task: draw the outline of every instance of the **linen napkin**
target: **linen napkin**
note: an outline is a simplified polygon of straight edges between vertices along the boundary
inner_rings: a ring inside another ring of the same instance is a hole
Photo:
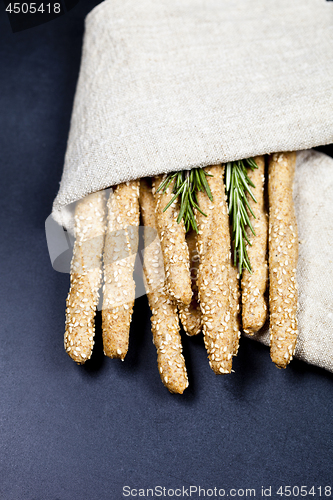
[[[333,142],[332,112],[333,108],[333,3],[322,0],[277,0],[270,2],[263,0],[140,0],[105,0],[86,17],[81,66],[74,103],[63,174],[52,212],[54,219],[69,230],[73,229],[73,203],[90,193],[129,180],[161,173],[220,163],[272,152],[303,150]],[[295,185],[295,200],[301,241],[298,274],[300,293],[299,324],[300,334],[295,356],[333,371],[332,276],[332,213],[333,160],[319,153],[304,150],[298,155]],[[256,339],[268,343],[267,332],[261,332]]]
[[[61,224],[71,227],[72,215],[66,206],[92,192],[135,178],[234,160],[265,153],[306,149],[333,142],[332,114],[333,110],[333,3],[322,0],[240,0],[106,0],[93,9],[86,18],[81,67],[77,86],[62,180],[53,208],[53,216]]]

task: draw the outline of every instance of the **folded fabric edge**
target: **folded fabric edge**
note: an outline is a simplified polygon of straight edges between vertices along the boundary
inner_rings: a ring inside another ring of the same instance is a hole
[[[54,201],[52,209],[52,216],[54,220],[68,231],[72,233],[73,231],[73,222],[74,212],[73,207],[76,202],[88,195],[94,192],[105,189],[110,188],[113,184],[99,182],[98,189],[94,189],[92,186],[88,186],[84,193],[76,193],[73,189],[73,194],[68,200],[68,196],[62,196],[62,180],[60,189]],[[250,154],[241,158],[233,157],[226,159],[222,156],[219,158],[207,158],[192,165],[180,164],[179,168],[170,167],[170,169],[154,168],[149,171],[148,176],[150,177],[174,171],[188,170],[199,167],[203,168],[207,166],[219,164],[224,164],[230,161],[235,161],[249,157],[268,154],[272,154],[278,151],[257,151],[252,154]],[[113,186],[127,181],[136,180],[139,176],[130,175],[132,171],[126,171],[122,177],[119,177],[119,182],[114,183]],[[66,203],[61,202],[61,197],[67,198]],[[309,150],[299,149],[298,153]],[[280,151],[288,151],[288,149],[280,149]],[[70,191],[67,186],[67,192]],[[326,144],[330,144],[329,140]],[[325,144],[317,144],[321,146]]]

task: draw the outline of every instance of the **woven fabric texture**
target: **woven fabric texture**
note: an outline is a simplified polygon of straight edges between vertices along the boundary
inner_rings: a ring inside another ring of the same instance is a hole
[[[270,2],[263,0],[205,0],[105,0],[87,16],[80,73],[77,87],[61,186],[53,208],[54,219],[68,227],[71,223],[71,212],[65,206],[92,192],[134,178],[239,159],[263,153],[305,149],[333,142],[332,114],[333,106],[333,3],[322,0],[277,0]]]

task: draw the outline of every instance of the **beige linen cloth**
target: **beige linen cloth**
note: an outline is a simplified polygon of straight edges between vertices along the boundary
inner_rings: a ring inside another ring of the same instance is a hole
[[[64,168],[59,191],[53,206],[53,218],[68,229],[72,228],[73,202],[92,192],[135,178],[234,160],[271,152],[303,150],[333,142],[333,2],[322,0],[241,0],[106,0],[96,7],[86,18],[81,67],[75,98]],[[311,151],[298,153],[295,187],[295,199],[301,244],[298,277],[300,292],[299,325],[300,334],[296,354],[299,358],[333,371],[333,293],[332,214],[333,160],[324,155]],[[258,339],[267,343],[267,335],[259,334]]]

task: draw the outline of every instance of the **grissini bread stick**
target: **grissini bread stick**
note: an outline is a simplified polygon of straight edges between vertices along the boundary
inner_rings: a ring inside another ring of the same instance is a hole
[[[186,241],[189,249],[190,265],[190,272],[192,284],[192,294],[193,292],[191,303],[188,305],[179,304],[179,315],[185,332],[191,336],[198,334],[201,330],[201,311],[198,299],[197,277],[199,265],[199,256],[196,244],[197,238],[197,233],[193,229],[186,233]]]
[[[179,224],[177,220],[179,213],[179,203],[176,199],[167,210],[164,210],[174,196],[172,192],[174,180],[165,191],[157,191],[161,183],[165,177],[161,175],[156,177],[153,181],[153,192],[156,204],[156,213],[158,230],[163,256],[166,275],[166,287],[169,294],[180,303],[186,305],[190,304],[192,296],[190,270],[189,254],[188,247],[185,240],[185,227],[182,219]]]
[[[205,345],[207,350],[210,366],[216,374],[225,373],[230,373],[232,368],[232,357],[235,353],[238,336],[231,325],[230,294],[230,275],[229,271],[231,258],[230,245],[229,221],[223,177],[224,167],[218,165],[205,168],[206,172],[212,176],[207,179],[213,198],[213,202],[202,192],[198,192],[198,199],[200,208],[208,216],[206,217],[197,211],[196,218],[199,231],[198,236],[198,249],[200,260],[198,276],[198,292],[202,316],[202,321]]]
[[[108,216],[107,231],[104,252],[104,278],[102,319],[103,341],[103,347],[105,355],[112,358],[124,359],[128,350],[130,325],[135,297],[135,283],[133,277],[133,272],[138,245],[139,207],[139,181],[131,181],[119,185],[111,192],[107,204]]]
[[[75,241],[71,266],[70,278],[71,282],[70,289],[67,299],[66,318],[66,329],[64,339],[64,345],[67,352],[74,361],[81,365],[91,357],[94,343],[95,325],[95,313],[99,298],[99,291],[102,279],[102,253],[104,244],[105,226],[105,192],[98,192],[87,196],[76,204],[74,221],[75,219]]]
[[[230,297],[229,301],[230,311],[230,336],[232,336],[234,340],[234,355],[237,355],[239,346],[239,340],[241,336],[240,325],[240,288],[238,268],[233,265],[233,260],[234,259],[230,258],[229,270],[230,290]]]
[[[263,156],[258,156],[254,158],[258,168],[253,170],[248,169],[248,176],[255,186],[252,191],[257,203],[248,194],[246,195],[250,206],[255,216],[255,219],[249,212],[249,218],[255,232],[255,237],[249,227],[247,229],[247,236],[252,245],[247,245],[247,251],[252,271],[252,275],[247,269],[244,269],[241,282],[242,292],[242,323],[244,332],[251,335],[260,330],[266,321],[267,313],[267,309],[266,300],[264,295],[267,285],[268,278],[267,251],[268,227],[268,217],[265,209],[264,198],[265,170],[265,161]]]
[[[147,180],[141,179],[140,184],[140,202],[142,219],[145,227],[144,234],[145,247],[144,254],[144,268],[145,282],[149,304],[152,312],[151,322],[152,326],[153,340],[157,350],[157,362],[161,380],[171,393],[182,393],[188,385],[187,373],[183,356],[176,302],[166,293],[164,286],[164,273],[163,258],[157,231],[155,208],[155,203],[151,188]]]
[[[298,240],[297,227],[292,192],[296,158],[296,153],[292,152],[272,154],[269,160],[268,192],[269,196],[269,276],[270,280],[269,295],[270,317],[270,351],[273,362],[280,368],[285,368],[292,358],[295,350],[297,338],[297,294],[296,271],[298,256]]]

